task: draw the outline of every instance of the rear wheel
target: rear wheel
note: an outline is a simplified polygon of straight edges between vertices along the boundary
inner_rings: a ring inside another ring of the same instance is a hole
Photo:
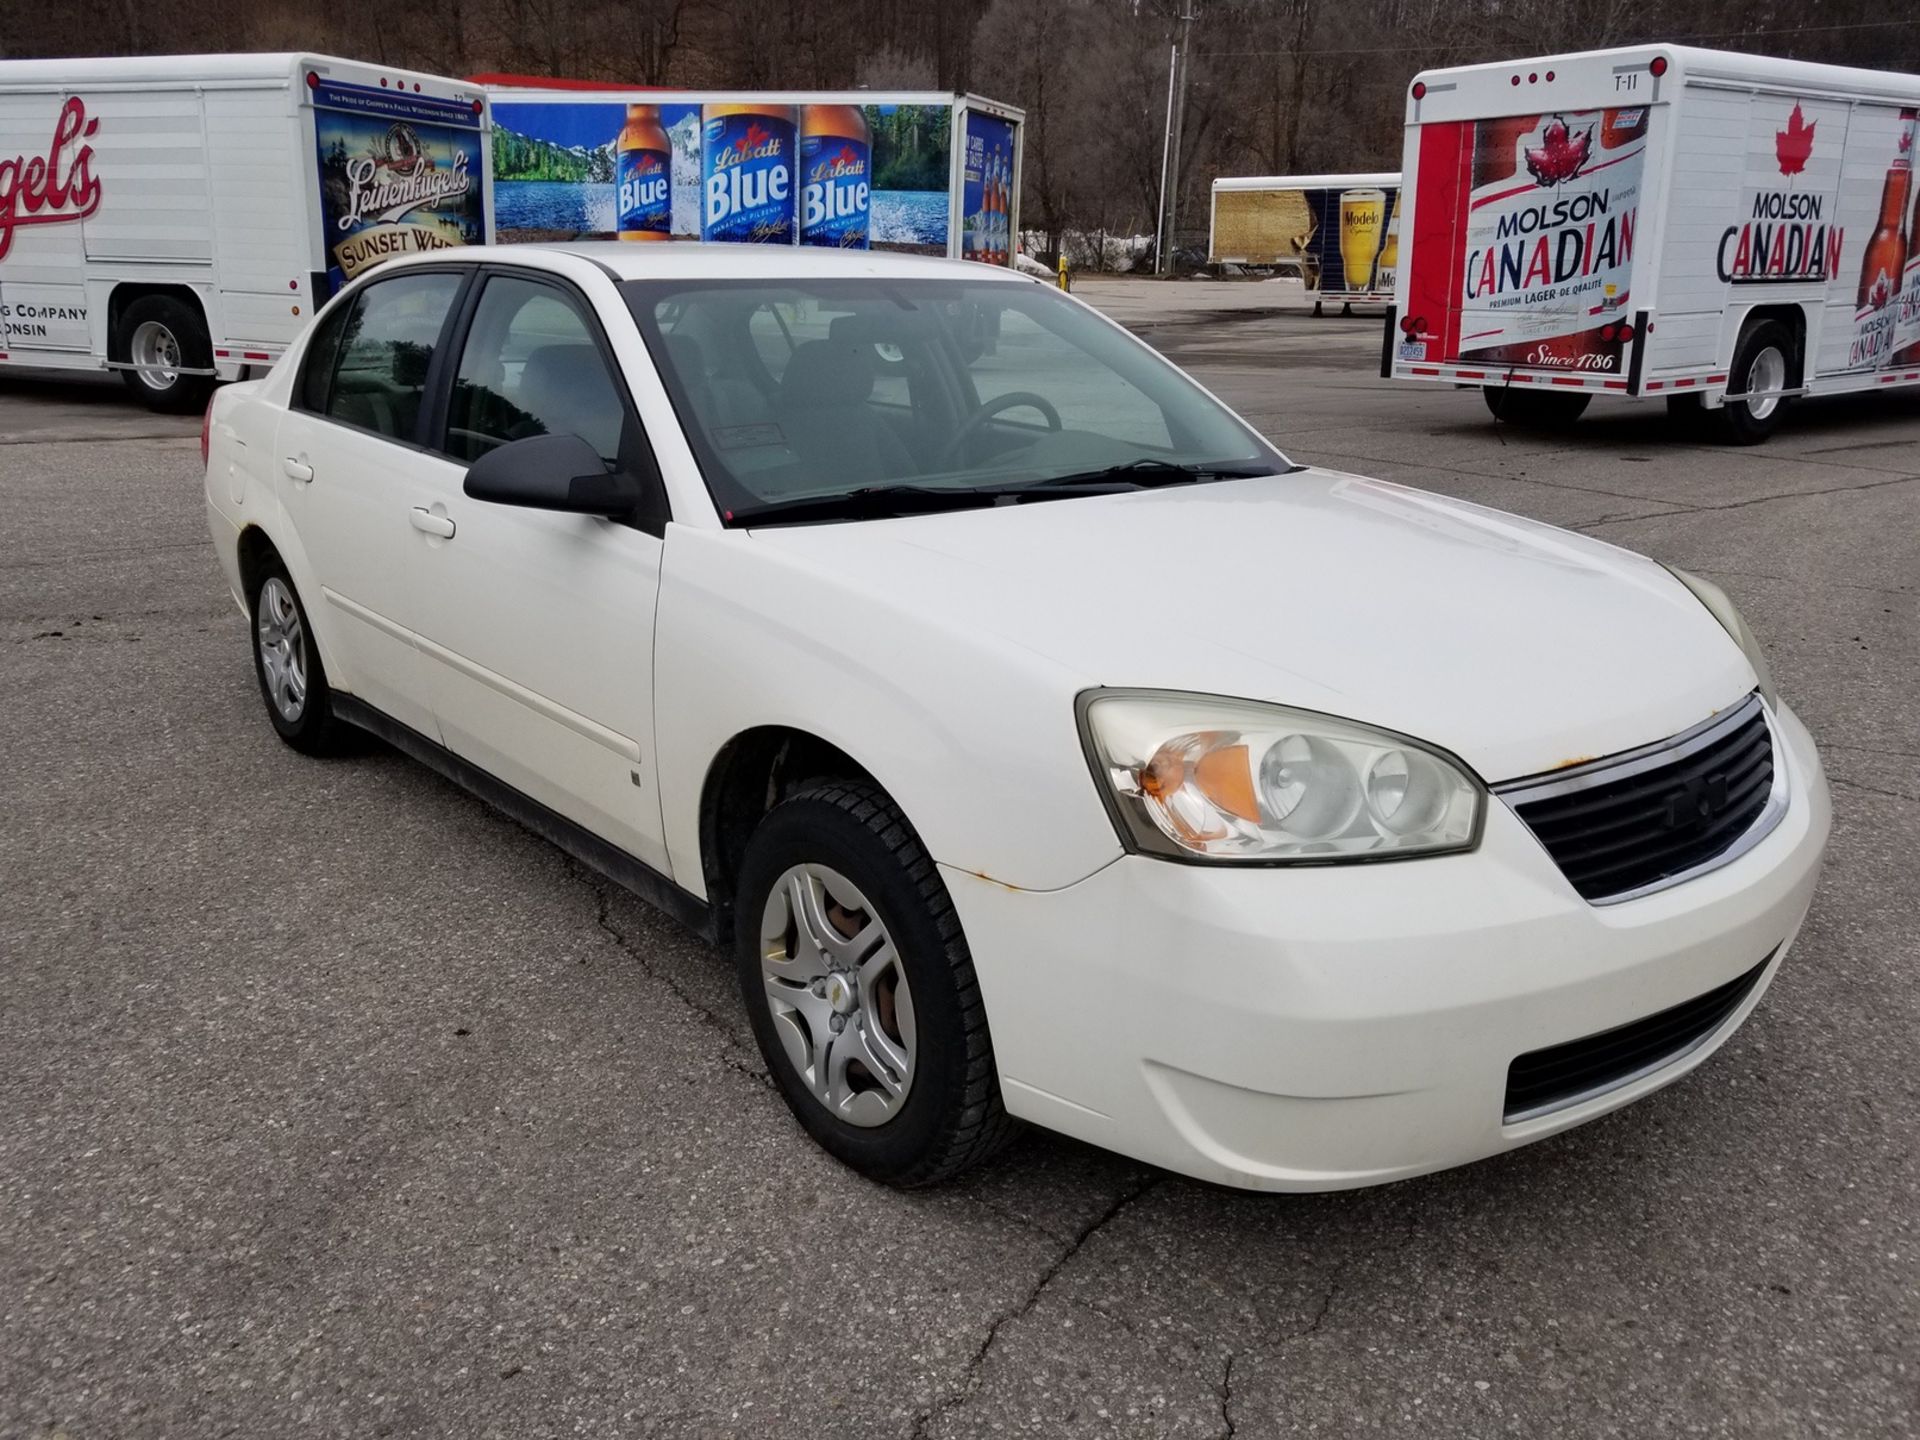
[[[896,805],[872,786],[828,781],[780,803],[765,817],[748,844],[736,899],[736,960],[743,996],[763,1058],[791,1111],[822,1147],[869,1178],[901,1187],[940,1182],[986,1159],[1010,1137],[1014,1126],[1002,1107],[983,1001],[964,936],[938,871]]]
[[[1484,386],[1483,396],[1490,412],[1495,419],[1523,429],[1548,430],[1569,426],[1578,420],[1590,403],[1590,396],[1580,391],[1523,388],[1508,386]]]
[[[344,728],[332,714],[330,687],[303,607],[283,563],[274,555],[261,566],[249,598],[256,674],[271,723],[283,741],[308,754],[327,754],[338,748]]]
[[[1777,320],[1766,320],[1749,326],[1742,334],[1728,376],[1729,397],[1719,409],[1701,411],[1715,439],[1733,445],[1751,445],[1763,442],[1777,427],[1791,397],[1778,393],[1788,388],[1797,355],[1797,346],[1791,328]]]
[[[152,409],[165,413],[189,413],[202,410],[214,384],[213,375],[188,373],[213,369],[212,345],[204,320],[196,307],[169,295],[148,295],[132,301],[121,314],[116,330],[115,351],[119,359],[135,367],[121,372],[127,387]]]

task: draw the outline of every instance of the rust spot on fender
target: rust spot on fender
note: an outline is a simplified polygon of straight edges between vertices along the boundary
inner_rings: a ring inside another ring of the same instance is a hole
[[[1022,888],[1000,880],[983,872],[970,870],[957,866],[966,874],[1014,893],[1020,893]]]
[[[1558,770],[1580,766],[1592,762],[1600,757],[1592,755],[1581,755],[1558,761],[1548,768],[1552,770]]]

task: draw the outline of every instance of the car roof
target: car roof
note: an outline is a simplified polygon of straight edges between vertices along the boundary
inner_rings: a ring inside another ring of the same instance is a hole
[[[638,243],[611,240],[558,243],[535,242],[470,247],[429,252],[405,260],[429,263],[473,259],[523,264],[542,256],[573,256],[592,261],[622,280],[667,279],[744,279],[779,280],[865,276],[1035,283],[1011,269],[969,261],[885,251],[860,251],[780,245],[691,242]]]

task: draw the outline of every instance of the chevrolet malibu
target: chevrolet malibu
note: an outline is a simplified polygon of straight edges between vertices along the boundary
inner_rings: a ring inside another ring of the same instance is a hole
[[[1700,1065],[1759,1003],[1807,912],[1830,822],[1821,763],[1737,611],[1713,584],[1591,539],[1402,486],[1295,465],[1188,376],[1088,307],[1030,279],[972,264],[883,255],[608,244],[473,250],[386,264],[336,297],[267,379],[221,389],[206,417],[208,523],[248,629],[267,720],[298,751],[329,752],[351,727],[373,732],[732,951],[752,1027],[781,1096],[820,1145],[867,1176],[903,1186],[939,1181],[990,1155],[1023,1119],[1192,1176],[1262,1190],[1315,1190],[1378,1183],[1506,1151],[1632,1102]]]

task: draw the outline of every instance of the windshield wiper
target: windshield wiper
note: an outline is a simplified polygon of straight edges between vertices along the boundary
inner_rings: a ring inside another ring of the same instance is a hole
[[[960,508],[978,508],[997,503],[1001,490],[890,484],[860,487],[851,491],[768,502],[728,511],[725,518],[730,526],[743,527],[758,524],[840,519],[859,519],[931,513]]]
[[[1253,478],[1295,472],[1305,468],[1294,464],[1283,470],[1255,461],[1228,463],[1179,463],[1144,457],[1135,460],[1093,470],[1063,475],[1008,488],[1015,493],[1031,493],[1059,490],[1081,490],[1107,485],[1136,489],[1230,479]]]
[[[1104,468],[1032,481],[970,487],[931,486],[896,483],[861,487],[847,492],[774,501],[728,511],[725,518],[730,527],[750,527],[758,524],[895,517],[992,506],[1000,503],[1063,498],[1075,495],[1119,493],[1162,486],[1293,473],[1305,467],[1294,465],[1281,472],[1259,462],[1184,464],[1145,458]]]

